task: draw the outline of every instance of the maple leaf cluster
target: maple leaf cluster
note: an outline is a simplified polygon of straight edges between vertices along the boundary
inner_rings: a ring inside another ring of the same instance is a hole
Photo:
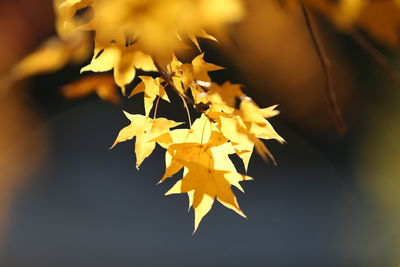
[[[230,159],[233,154],[242,160],[246,174],[253,151],[275,163],[273,156],[262,141],[273,139],[283,144],[283,140],[267,120],[280,112],[275,110],[276,106],[261,108],[243,92],[241,85],[226,82],[221,85],[212,81],[209,73],[223,68],[205,61],[198,39],[202,38],[217,41],[214,35],[222,39],[227,37],[227,26],[240,22],[244,16],[244,2],[240,0],[54,0],[57,36],[48,40],[34,52],[24,58],[8,73],[7,84],[38,74],[56,71],[71,63],[82,63],[92,55],[90,63],[82,68],[80,72],[94,72],[96,75],[87,75],[61,88],[66,98],[79,98],[94,92],[104,100],[117,104],[121,103],[121,95],[132,97],[143,94],[145,115],[124,113],[132,123],[120,131],[113,147],[119,143],[135,138],[136,168],[140,166],[145,159],[150,156],[157,144],[165,149],[166,170],[160,182],[184,172],[167,194],[188,193],[190,205],[195,210],[195,231],[204,216],[208,213],[216,199],[225,206],[244,216],[232,191],[232,186],[244,191],[238,182],[253,179],[245,174],[240,174]],[[400,0],[275,0],[283,6],[294,11],[302,9],[312,37],[316,32],[310,21],[308,9],[322,14],[340,30],[359,39],[358,30],[365,32],[369,37],[390,47],[400,47]],[[158,104],[161,100],[170,102],[170,93],[180,96],[188,115],[188,125],[165,118],[158,117]],[[195,47],[200,53],[191,62],[181,63],[175,55],[175,51]],[[147,74],[137,77],[137,69]],[[137,83],[134,89],[128,93],[128,87]],[[196,117],[192,123],[191,115],[195,111]],[[315,38],[317,51],[322,51]]]
[[[212,82],[207,72],[217,70],[222,68],[208,63],[203,59],[203,55],[199,55],[190,63],[183,64],[175,56],[164,74],[165,80],[161,77],[141,76],[141,81],[133,90],[130,96],[134,96],[140,93],[144,94],[145,115],[124,113],[132,123],[121,130],[112,147],[119,143],[135,138],[136,167],[139,168],[142,163],[152,152],[157,144],[166,149],[166,169],[160,183],[184,170],[183,176],[166,194],[188,193],[189,201],[195,212],[195,231],[204,216],[209,212],[215,199],[226,207],[235,211],[241,216],[245,216],[238,204],[235,196],[231,188],[233,186],[243,191],[239,182],[253,179],[247,175],[238,173],[230,158],[234,153],[242,159],[246,172],[250,158],[254,150],[265,159],[269,158],[274,161],[273,157],[265,145],[260,139],[274,139],[284,143],[283,138],[279,136],[267,120],[278,114],[274,107],[261,109],[247,96],[243,92],[240,85],[227,82],[222,85]],[[172,87],[174,92],[178,94],[186,104],[187,109],[190,101],[191,106],[201,114],[191,125],[189,116],[190,127],[170,130],[182,124],[165,118],[156,118],[158,101],[162,99],[169,101],[166,91],[166,87]],[[148,117],[156,100],[153,117]],[[240,102],[239,107],[235,107],[238,100]],[[188,91],[193,98],[188,98]]]
[[[92,54],[91,62],[82,68],[80,72],[93,72],[98,74],[88,75],[63,87],[63,94],[68,98],[80,98],[94,91],[102,99],[117,104],[122,100],[117,90],[121,89],[122,95],[130,97],[144,96],[144,115],[124,113],[131,123],[120,131],[112,147],[121,142],[135,139],[136,166],[138,170],[145,159],[150,156],[157,144],[165,149],[166,169],[159,183],[174,176],[180,178],[166,194],[187,194],[195,213],[195,231],[203,218],[210,210],[215,200],[244,217],[231,187],[244,191],[239,182],[253,179],[249,176],[239,173],[230,158],[235,155],[242,161],[246,174],[251,156],[255,150],[263,159],[276,162],[262,140],[273,139],[283,143],[284,141],[267,120],[279,113],[274,107],[261,108],[243,92],[241,85],[227,82],[221,85],[212,81],[209,73],[223,68],[205,61],[198,40],[202,38],[218,41],[210,32],[225,38],[227,26],[240,20],[244,15],[242,0],[54,0],[58,36],[44,43],[37,51],[20,61],[10,74],[16,80],[40,73],[54,71],[72,62],[81,62]],[[159,117],[158,106],[160,101],[170,102],[169,94],[176,94],[182,100],[188,116],[188,123],[176,122],[167,118]],[[191,62],[183,63],[175,55],[176,50],[195,47],[199,54]],[[147,74],[137,77],[136,73],[138,69]],[[135,88],[128,93],[128,85],[136,84]],[[194,112],[196,116],[193,122],[191,116]],[[93,50],[90,43],[94,43]]]
[[[144,115],[124,113],[132,123],[120,131],[113,147],[119,143],[135,138],[136,167],[139,168],[143,161],[150,156],[157,144],[165,149],[166,170],[160,182],[177,175],[183,169],[183,175],[166,194],[188,193],[191,207],[195,210],[195,231],[204,216],[209,212],[215,199],[244,217],[231,187],[233,186],[244,191],[238,182],[253,179],[247,175],[238,173],[229,156],[235,154],[243,161],[246,172],[254,149],[262,158],[274,160],[272,155],[260,139],[273,139],[284,142],[267,120],[278,114],[274,107],[260,109],[242,90],[240,85],[227,82],[221,85],[213,82],[208,73],[224,68],[205,61],[203,52],[189,63],[181,63],[174,54],[176,50],[189,47],[189,41],[201,52],[197,37],[205,38],[216,41],[215,37],[207,33],[208,29],[223,36],[227,25],[239,21],[243,15],[242,1],[236,0],[154,0],[150,1],[136,0],[55,0],[57,18],[56,27],[60,37],[65,43],[83,33],[94,32],[94,49],[92,61],[80,72],[113,72],[113,79],[123,93],[127,94],[127,86],[136,79],[136,68],[150,74],[138,77],[140,81],[128,96],[144,95]],[[76,97],[95,90],[101,98],[114,102],[118,102],[111,83],[112,79],[107,73],[101,76],[89,76],[65,87],[64,94]],[[182,100],[188,115],[189,127],[181,128],[185,124],[157,116],[158,104],[161,100],[170,102],[167,91],[178,95]],[[190,114],[194,110],[198,116],[192,124]],[[76,16],[77,10],[85,10],[87,15]]]

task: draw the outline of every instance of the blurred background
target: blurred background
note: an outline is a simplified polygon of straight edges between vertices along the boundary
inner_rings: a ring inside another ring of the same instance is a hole
[[[244,21],[231,29],[230,40],[217,46],[207,41],[203,42],[207,60],[228,68],[212,76],[218,81],[230,80],[244,84],[246,92],[262,107],[278,104],[281,115],[272,119],[273,126],[288,142],[283,146],[273,142],[267,144],[279,163],[276,167],[264,162],[255,154],[248,169],[255,181],[243,183],[246,195],[236,192],[240,204],[248,219],[244,219],[217,204],[203,222],[196,234],[192,237],[193,211],[187,212],[186,196],[163,196],[173,182],[155,185],[163,173],[164,164],[163,151],[159,148],[137,171],[134,166],[133,142],[122,143],[112,150],[108,150],[121,128],[129,124],[120,109],[141,113],[143,109],[141,99],[125,100],[119,106],[100,100],[94,95],[78,100],[66,101],[59,88],[79,77],[80,66],[71,65],[50,75],[42,75],[13,84],[6,90],[7,73],[17,61],[54,34],[52,0],[1,0],[0,5],[0,75],[2,83],[0,87],[0,266],[222,266],[226,265],[273,266],[398,266],[400,262],[400,157],[399,90],[380,67],[348,36],[339,32],[322,17],[317,17],[318,28],[332,62],[333,82],[348,130],[344,137],[338,134],[327,103],[323,72],[300,11],[283,10],[273,1],[247,0],[247,15]],[[177,121],[186,119],[179,105],[170,105],[162,103],[159,110]],[[400,69],[398,52],[374,43],[390,62],[394,69]]]

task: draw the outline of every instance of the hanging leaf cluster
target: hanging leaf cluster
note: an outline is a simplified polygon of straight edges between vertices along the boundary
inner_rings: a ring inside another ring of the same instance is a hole
[[[144,98],[144,114],[132,114],[122,111],[131,123],[120,131],[112,147],[122,142],[134,140],[137,170],[152,153],[157,145],[165,149],[165,173],[160,175],[160,183],[173,177],[177,180],[166,194],[187,194],[195,214],[194,229],[197,229],[202,219],[210,210],[215,200],[245,218],[233,191],[233,186],[243,192],[240,182],[253,179],[246,174],[250,159],[254,151],[264,159],[276,162],[262,140],[284,141],[267,120],[278,114],[276,106],[261,108],[243,92],[242,86],[228,81],[222,84],[215,83],[208,73],[224,69],[205,61],[198,39],[203,38],[218,42],[214,35],[223,39],[227,37],[227,27],[240,21],[244,15],[244,3],[239,0],[54,0],[57,36],[42,45],[38,50],[21,60],[9,74],[14,81],[37,74],[56,71],[71,63],[82,62],[92,54],[92,59],[80,71],[93,73],[63,87],[62,92],[68,98],[79,98],[94,92],[102,99],[117,104],[121,101],[118,87],[125,98]],[[180,99],[187,114],[187,122],[178,122],[162,117],[162,110],[158,110],[159,101],[171,102],[171,99]],[[175,51],[188,48],[199,52],[190,62],[181,62],[175,55]],[[245,173],[239,173],[230,158],[236,155],[242,162]],[[147,74],[139,76],[135,75],[138,69]]]
[[[165,172],[160,177],[160,183],[175,176],[178,180],[166,194],[188,194],[189,202],[195,213],[195,231],[203,218],[210,210],[215,200],[244,217],[232,189],[234,186],[243,192],[240,181],[253,180],[248,175],[239,173],[231,160],[231,155],[236,155],[242,160],[244,168],[247,171],[251,156],[254,150],[263,158],[276,162],[262,140],[272,139],[284,142],[267,120],[278,114],[274,107],[261,108],[242,91],[241,85],[226,82],[221,85],[212,81],[209,73],[223,69],[222,67],[206,62],[198,41],[198,37],[218,41],[207,30],[224,37],[227,25],[238,22],[243,17],[243,3],[238,0],[154,0],[150,1],[120,0],[107,1],[103,0],[56,0],[57,28],[60,38],[65,40],[74,39],[77,34],[93,33],[94,47],[92,60],[80,72],[113,72],[113,80],[125,96],[132,97],[142,97],[144,102],[144,115],[124,113],[131,123],[120,131],[112,147],[119,143],[135,139],[136,169],[140,167],[144,160],[149,157],[157,145],[165,149]],[[100,97],[113,102],[119,102],[108,74],[86,77],[64,88],[64,94],[77,97],[88,92],[96,92]],[[170,94],[176,94],[183,102],[182,108],[187,110],[188,123],[176,122],[168,118],[163,118],[158,106],[160,101],[170,102]],[[191,62],[183,63],[175,55],[175,50],[191,47],[190,42],[200,53]],[[137,68],[149,74],[136,77]],[[132,91],[128,92],[127,85],[137,83]],[[196,114],[193,122],[191,114]],[[82,13],[77,17],[78,10]]]
[[[247,175],[238,173],[229,156],[234,154],[241,158],[247,171],[250,158],[254,150],[265,159],[275,160],[265,145],[260,139],[274,139],[284,143],[283,138],[279,136],[267,120],[278,114],[274,107],[261,109],[247,96],[243,92],[240,85],[227,82],[222,85],[212,82],[208,74],[209,71],[220,69],[218,66],[204,62],[203,55],[199,55],[190,63],[182,64],[175,56],[164,72],[162,77],[140,76],[140,81],[129,96],[143,95],[145,110],[145,115],[124,113],[131,123],[120,131],[113,146],[121,142],[135,139],[136,166],[138,170],[142,163],[153,151],[157,144],[166,150],[165,158],[166,166],[165,172],[161,179],[160,183],[173,176],[180,178],[166,194],[176,194],[183,193],[188,194],[190,205],[195,210],[195,230],[216,199],[226,207],[235,211],[241,216],[245,216],[238,204],[231,187],[233,186],[243,191],[239,182],[253,179]],[[192,123],[189,115],[189,124],[184,128],[174,128],[183,124],[158,116],[157,107],[160,100],[168,101],[167,88],[171,92],[179,95],[184,103],[187,110],[193,108],[200,116]],[[239,108],[235,106],[237,101],[240,101]],[[153,116],[149,117],[153,109]],[[182,169],[184,174],[179,174]]]

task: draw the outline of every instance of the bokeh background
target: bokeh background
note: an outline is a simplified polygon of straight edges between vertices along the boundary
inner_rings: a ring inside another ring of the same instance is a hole
[[[120,109],[141,113],[143,108],[140,100],[125,100],[120,107],[100,100],[95,96],[73,101],[66,101],[58,88],[79,77],[79,66],[71,66],[50,75],[42,75],[13,85],[7,90],[1,87],[0,102],[0,213],[1,238],[0,266],[222,266],[226,265],[251,266],[398,266],[400,262],[400,156],[399,91],[386,76],[384,71],[349,37],[339,32],[322,17],[318,17],[318,25],[333,65],[334,86],[349,130],[345,136],[339,135],[329,114],[322,70],[300,12],[287,12],[272,1],[252,0],[247,2],[248,9],[245,21],[231,29],[230,40],[217,46],[209,42],[203,42],[208,60],[228,68],[213,77],[218,81],[230,80],[244,84],[246,92],[262,106],[280,104],[281,115],[272,119],[273,125],[287,141],[286,145],[267,142],[278,162],[276,167],[264,162],[255,155],[250,164],[249,173],[256,181],[243,183],[246,194],[237,193],[239,202],[249,219],[244,219],[217,204],[204,220],[197,233],[192,236],[193,212],[187,212],[186,196],[163,196],[173,182],[155,186],[164,169],[163,152],[159,148],[137,172],[134,166],[133,144],[126,142],[108,151],[119,130],[128,124]],[[52,4],[51,0],[1,0],[0,5],[0,76],[4,77],[16,62],[54,33]],[[180,106],[163,104],[159,111],[177,120],[186,120]],[[396,69],[400,68],[398,53],[374,43]]]

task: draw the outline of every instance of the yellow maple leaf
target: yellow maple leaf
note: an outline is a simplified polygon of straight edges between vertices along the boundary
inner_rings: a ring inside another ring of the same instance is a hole
[[[219,157],[215,157],[213,148],[217,147],[222,145],[228,141],[221,133],[215,131],[211,132],[211,133],[210,140],[206,143],[195,142],[193,143],[186,142],[178,143],[174,143],[169,145],[166,153],[166,170],[160,182],[172,176],[182,169],[184,166],[183,162],[196,162],[201,165],[210,165],[214,166],[214,162],[219,162],[219,166],[225,166],[225,168],[229,168],[230,171],[236,171],[228,156],[230,151],[226,150],[223,150],[227,153],[218,153]],[[194,135],[194,133],[190,133],[189,135]]]
[[[183,95],[189,87],[192,89],[192,93],[195,99],[198,92],[197,93],[196,85],[201,85],[207,87],[211,85],[211,80],[208,74],[208,72],[220,70],[225,68],[206,62],[204,59],[204,54],[201,54],[193,59],[191,63],[182,64],[176,57],[174,54],[168,68],[169,72],[173,74],[172,79],[174,84],[177,88]]]
[[[237,102],[246,97],[241,88],[241,84],[233,84],[228,81],[221,85],[214,83],[213,82],[206,94],[205,98],[207,99],[206,102],[210,103],[210,112],[233,114],[235,110]]]
[[[195,81],[206,86],[211,84],[211,80],[208,74],[208,72],[210,72],[224,69],[223,67],[213,64],[209,63],[204,60],[204,53],[192,59],[192,61],[190,67],[190,71],[192,74],[193,80],[191,81]]]
[[[265,160],[271,159],[274,164],[275,160],[273,156],[267,148],[264,143],[257,138],[254,133],[250,132],[250,130],[247,126],[239,116],[230,117],[226,117],[220,116],[220,125],[221,133],[232,142],[234,143],[234,148],[237,152],[238,156],[242,158],[244,164],[247,171],[249,160],[251,155],[250,151],[253,151],[253,148],[255,148],[257,153]]]
[[[175,185],[168,193],[187,193],[189,197],[189,206],[193,206],[195,211],[195,230],[196,230],[202,218],[207,214],[211,207],[215,197],[227,207],[234,210],[244,216],[240,209],[232,192],[229,186],[234,185],[242,190],[238,182],[238,176],[242,180],[249,180],[249,177],[238,174],[234,165],[230,159],[229,154],[235,153],[230,142],[217,130],[216,123],[211,122],[204,114],[196,120],[191,129],[176,129],[157,138],[157,142],[163,142],[167,148],[166,157],[166,170],[160,182],[176,174],[182,169],[184,169],[184,178]],[[194,178],[197,182],[196,187],[190,190],[175,191],[180,184],[189,184]],[[204,201],[199,199],[199,194],[202,190],[206,190],[208,194],[204,196]],[[189,168],[195,164],[197,172],[196,174]],[[207,175],[203,175],[202,171],[198,168],[207,169]],[[222,189],[218,187],[222,185]]]
[[[161,78],[157,78],[155,79],[149,76],[139,76],[139,77],[142,81],[137,85],[131,93],[129,97],[131,97],[135,95],[143,92],[144,94],[144,98],[145,114],[148,116],[153,106],[154,101],[157,97],[157,96],[169,102],[171,102],[170,101],[167,94],[166,94],[164,86],[160,83],[162,83],[162,79]]]
[[[196,231],[202,219],[211,209],[215,199],[216,199],[227,208],[231,209],[240,215],[246,217],[239,207],[235,196],[231,188],[232,185],[243,191],[243,190],[239,183],[241,181],[252,180],[251,177],[234,172],[230,172],[223,170],[216,170],[213,166],[209,167],[193,162],[185,162],[184,164],[187,169],[187,174],[172,187],[165,195],[185,193],[190,193],[191,199],[191,203],[195,212],[194,232]]]
[[[162,135],[157,138],[156,140],[163,148],[167,149],[169,145],[173,144],[188,143],[194,143],[205,144],[209,143],[211,136],[212,132],[218,131],[216,124],[211,122],[203,113],[200,117],[195,120],[190,129],[176,129]]]
[[[140,115],[134,115],[124,112],[125,116],[131,121],[131,124],[121,130],[118,135],[114,143],[111,148],[113,148],[116,144],[132,139],[136,137],[135,145],[136,163],[136,168],[138,168],[141,164],[152,152],[155,148],[156,144],[155,138],[167,132],[172,128],[182,124],[174,121],[163,118],[152,119],[146,116]]]
[[[185,94],[184,83],[182,67],[180,67],[184,64],[178,60],[174,53],[172,53],[171,58],[171,59],[167,65],[167,69],[168,73],[170,73],[172,77],[172,82],[180,94]]]
[[[243,121],[248,122],[256,123],[262,125],[266,123],[265,115],[269,116],[273,113],[270,113],[268,108],[267,110],[259,108],[257,104],[253,103],[255,102],[250,99],[252,98],[245,97],[240,103],[239,108],[240,109],[235,111],[235,115],[237,115],[241,117]],[[280,114],[277,110],[275,114]]]
[[[114,77],[117,84],[125,95],[126,85],[132,82],[136,74],[136,69],[141,69],[145,71],[155,71],[157,70],[150,55],[145,54],[141,51],[137,49],[135,45],[127,47],[114,44],[109,45],[111,46],[104,47],[100,45],[97,45],[94,55],[90,64],[82,68],[81,72],[89,71],[98,72],[106,72],[114,69]]]
[[[213,36],[207,33],[204,29],[200,29],[199,31],[191,33],[192,32],[188,32],[187,35],[189,38],[195,45],[200,52],[201,50],[198,40],[198,37],[211,40],[217,42],[219,41]]]
[[[284,143],[285,141],[275,130],[272,126],[266,119],[273,117],[279,114],[279,111],[275,110],[276,105],[266,108],[260,108],[250,99],[244,99],[240,104],[240,108],[235,114],[240,116],[243,121],[246,125],[250,132],[258,138],[267,139],[274,139],[280,142],[280,143]]]

